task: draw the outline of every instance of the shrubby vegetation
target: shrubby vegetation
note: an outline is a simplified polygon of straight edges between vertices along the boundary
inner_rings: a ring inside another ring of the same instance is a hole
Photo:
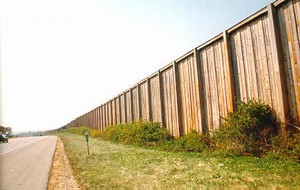
[[[225,121],[221,128],[213,134],[213,140],[215,149],[219,149],[227,151],[231,153],[239,155],[244,154],[249,154],[259,156],[263,154],[270,149],[272,138],[277,135],[276,125],[276,121],[272,111],[271,107],[265,104],[259,102],[253,101],[249,101],[248,103],[240,102],[238,104],[237,110],[234,112],[230,112],[225,120]]]
[[[192,131],[188,133],[188,134],[178,138],[172,138],[172,140],[168,141],[165,143],[160,147],[162,150],[178,152],[196,152],[200,153],[209,150],[209,147],[211,143],[211,139],[208,135],[202,134],[200,134],[195,131]]]
[[[86,127],[75,127],[77,128],[73,127],[75,128],[69,128],[66,130],[65,130],[66,132],[80,135],[86,135],[84,134],[88,131],[89,136],[92,137],[100,137],[102,136],[102,132],[98,130],[93,129]]]
[[[300,160],[300,135],[299,130],[287,130],[284,136],[279,132],[276,123],[276,119],[272,110],[269,105],[256,101],[249,101],[248,103],[242,102],[238,102],[237,110],[228,114],[227,118],[224,118],[224,122],[220,129],[210,134],[199,134],[195,130],[182,137],[176,138],[171,137],[169,132],[166,128],[162,127],[160,123],[145,121],[137,121],[130,123],[109,127],[102,133],[98,131],[84,127],[74,128],[68,129],[68,132],[84,135],[85,131],[89,129],[89,135],[93,137],[99,137],[103,139],[119,143],[154,147],[163,150],[175,152],[195,152],[207,154],[227,156],[227,155],[236,156],[247,155],[260,157],[265,156],[284,159],[291,158],[299,162]]]
[[[122,124],[115,126],[108,127],[103,134],[103,138],[106,140],[109,140],[126,144],[145,145],[160,145],[164,143],[169,140],[170,140],[170,137],[169,132],[158,123],[154,122],[144,121],[137,121],[130,123],[126,124]]]

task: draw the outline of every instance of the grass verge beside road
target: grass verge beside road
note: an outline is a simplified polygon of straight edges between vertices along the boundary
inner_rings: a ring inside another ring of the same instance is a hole
[[[260,159],[255,157],[248,157],[226,158],[207,156],[197,153],[175,153],[148,149],[127,145],[118,144],[93,138],[89,139],[91,155],[87,155],[86,143],[84,136],[67,133],[60,135],[64,143],[65,150],[75,175],[77,179],[85,189],[189,189],[211,188],[209,189],[230,188],[240,189],[243,188],[266,188],[273,189],[277,187],[287,189],[298,189],[300,186],[300,164],[292,161],[267,158]]]

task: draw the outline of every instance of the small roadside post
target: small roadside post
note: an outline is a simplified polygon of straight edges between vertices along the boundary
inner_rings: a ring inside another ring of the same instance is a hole
[[[88,137],[88,131],[86,131],[85,135],[87,146],[88,155],[90,155],[89,147],[88,140],[89,142]]]

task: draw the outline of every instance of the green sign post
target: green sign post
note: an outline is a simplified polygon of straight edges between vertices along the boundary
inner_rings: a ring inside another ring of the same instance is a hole
[[[88,155],[90,155],[89,147],[88,140],[89,142],[88,137],[88,131],[86,131],[85,135],[87,146]]]

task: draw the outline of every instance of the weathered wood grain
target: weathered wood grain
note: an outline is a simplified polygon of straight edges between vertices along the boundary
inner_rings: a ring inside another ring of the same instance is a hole
[[[181,56],[175,61],[149,76],[115,98],[68,123],[71,128],[83,125],[103,130],[108,126],[129,122],[140,119],[161,122],[170,132],[174,136],[180,136],[194,130],[201,132],[211,132],[221,127],[223,120],[227,113],[236,109],[235,100],[238,99],[246,102],[253,99],[262,101],[272,106],[284,126],[286,121],[295,125],[300,125],[300,47],[299,43],[300,33],[300,0],[278,0],[194,49]]]

